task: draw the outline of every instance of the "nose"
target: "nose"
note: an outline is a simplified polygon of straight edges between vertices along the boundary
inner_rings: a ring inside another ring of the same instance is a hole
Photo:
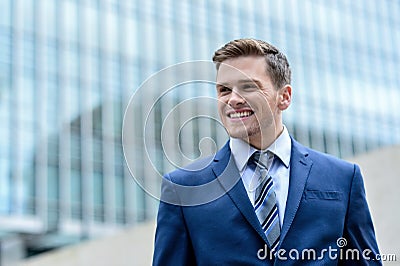
[[[234,90],[233,89],[228,100],[228,105],[232,107],[240,106],[241,105],[245,103],[245,99],[237,92]]]

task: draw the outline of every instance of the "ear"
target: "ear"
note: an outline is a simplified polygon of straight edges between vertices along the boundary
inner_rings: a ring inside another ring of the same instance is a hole
[[[278,107],[281,111],[285,110],[290,106],[291,102],[292,92],[292,88],[291,86],[287,84],[279,90],[278,103]]]

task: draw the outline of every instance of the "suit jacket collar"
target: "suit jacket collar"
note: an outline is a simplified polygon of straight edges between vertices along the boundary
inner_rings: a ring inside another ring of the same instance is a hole
[[[254,211],[254,208],[249,199],[241,178],[237,167],[234,159],[231,153],[229,146],[229,141],[219,152],[218,152],[214,158],[213,172],[218,178],[221,184],[225,189],[234,204],[243,215],[249,223],[256,231],[264,241],[268,244],[268,242],[264,232]],[[234,180],[235,184],[234,183],[232,187],[232,182],[224,182],[224,180]]]
[[[297,212],[305,187],[313,163],[311,159],[308,158],[308,150],[303,146],[297,142],[292,138],[292,147],[290,165],[290,175],[288,196],[286,206],[284,219],[281,231],[280,243],[282,243],[289,230],[295,216]]]
[[[259,222],[240,177],[239,172],[231,153],[228,141],[220,151],[214,156],[214,163],[212,167],[214,174],[218,177],[221,184],[225,189],[235,205],[244,216],[249,223],[264,240],[267,245],[268,242]],[[286,205],[285,215],[281,231],[280,243],[282,243],[289,230],[298,209],[309,174],[313,163],[308,157],[308,152],[306,148],[291,138],[292,146],[290,164],[290,179],[288,197]],[[226,180],[234,180],[235,183],[230,182],[226,182]]]

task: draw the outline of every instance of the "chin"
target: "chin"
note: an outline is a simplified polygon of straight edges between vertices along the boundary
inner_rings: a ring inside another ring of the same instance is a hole
[[[232,131],[228,131],[230,137],[235,138],[241,139],[248,138],[248,133],[246,131],[242,131],[230,130]]]
[[[229,131],[229,133],[230,137],[245,140],[243,141],[249,142],[249,139],[253,136],[255,136],[259,134],[259,129],[252,128],[254,129],[242,130],[233,130]]]

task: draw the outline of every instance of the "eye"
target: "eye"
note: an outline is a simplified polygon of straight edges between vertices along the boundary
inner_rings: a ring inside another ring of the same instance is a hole
[[[254,90],[258,89],[258,86],[254,83],[245,83],[247,84],[243,84],[241,87],[242,90]]]
[[[219,96],[220,95],[225,95],[231,92],[231,88],[224,86],[220,85],[222,86],[218,86],[217,88]]]

